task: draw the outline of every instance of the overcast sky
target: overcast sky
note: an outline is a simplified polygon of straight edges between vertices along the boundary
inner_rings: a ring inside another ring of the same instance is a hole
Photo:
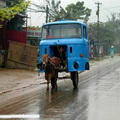
[[[102,3],[102,5],[100,5],[100,21],[103,22],[107,21],[109,16],[110,19],[111,17],[111,13],[116,13],[118,15],[120,12],[120,0],[61,0],[61,5],[64,9],[68,4],[73,3],[75,4],[77,1],[84,1],[85,4],[83,5],[86,7],[92,9],[91,18],[90,16],[89,23],[92,22],[96,22],[97,20],[96,12],[97,8],[97,4],[94,4],[98,2]],[[36,26],[40,26],[45,23],[45,14],[43,13],[36,13],[30,12],[32,13],[28,13],[28,15],[31,19],[28,20],[28,25]],[[31,2],[36,4],[39,5],[45,4],[45,2],[44,2],[45,0],[31,0]]]

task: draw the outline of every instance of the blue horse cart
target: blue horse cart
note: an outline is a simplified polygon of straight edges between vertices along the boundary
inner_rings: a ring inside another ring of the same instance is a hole
[[[86,24],[83,23],[78,21],[62,20],[63,21],[59,21],[48,23],[42,26],[42,35],[40,45],[40,57],[39,62],[42,62],[42,56],[43,54],[47,54],[51,57],[53,57],[55,56],[60,58],[61,62],[61,67],[59,68],[57,68],[59,72],[65,71],[66,72],[70,72],[71,78],[71,79],[73,82],[73,87],[76,88],[78,87],[79,78],[78,77],[78,72],[81,71],[89,70],[89,48],[88,33]]]

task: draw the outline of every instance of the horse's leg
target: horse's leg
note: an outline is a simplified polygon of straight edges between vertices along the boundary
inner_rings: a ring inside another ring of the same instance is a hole
[[[54,74],[55,78],[55,85],[56,83],[55,87],[57,90],[57,84],[58,72],[55,72],[55,76]]]
[[[48,75],[47,86],[47,90],[49,90],[49,82],[50,82],[52,77],[52,73],[49,73]]]
[[[49,74],[47,73],[45,73],[45,78],[47,81],[47,90],[49,90]]]
[[[57,85],[57,77],[56,80],[56,90],[58,88]]]
[[[49,78],[47,81],[47,90],[49,90]]]

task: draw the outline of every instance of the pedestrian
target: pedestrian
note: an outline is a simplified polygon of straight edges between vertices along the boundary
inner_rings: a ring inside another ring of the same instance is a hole
[[[114,46],[111,46],[110,50],[110,54],[111,58],[113,58],[115,51]]]

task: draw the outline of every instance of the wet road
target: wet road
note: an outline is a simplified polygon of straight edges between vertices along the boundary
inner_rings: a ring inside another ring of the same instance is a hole
[[[79,85],[79,89],[77,90],[71,89],[73,88],[72,83],[70,79],[65,79],[67,80],[58,82],[58,90],[56,91],[51,91],[47,92],[46,89],[46,85],[34,86],[30,88],[26,88],[8,93],[7,95],[15,97],[8,100],[4,100],[5,96],[3,96],[3,100],[0,104],[0,114],[8,114],[6,115],[15,114],[39,114],[40,116],[40,120],[120,120],[120,66],[120,58],[115,58],[117,59],[109,59],[109,60],[105,62],[100,64],[96,64],[90,71],[87,71],[79,75],[80,80]],[[27,119],[10,119],[13,120],[29,120]],[[39,119],[33,119],[32,117],[32,120],[37,120]]]

